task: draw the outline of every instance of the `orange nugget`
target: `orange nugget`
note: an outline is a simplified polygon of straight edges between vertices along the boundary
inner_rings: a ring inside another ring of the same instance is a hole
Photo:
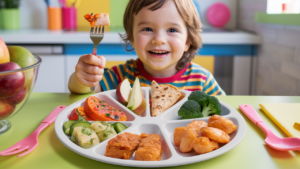
[[[120,134],[108,141],[108,145],[106,147],[105,155],[109,157],[124,159],[129,159],[137,148],[141,140],[140,136],[136,134],[132,134],[127,132]]]

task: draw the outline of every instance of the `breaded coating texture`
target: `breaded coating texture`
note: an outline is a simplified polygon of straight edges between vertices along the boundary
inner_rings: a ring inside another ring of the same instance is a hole
[[[159,161],[161,160],[162,152],[162,145],[160,136],[157,134],[149,134],[143,133],[139,136],[141,137],[141,142],[140,142],[136,152],[135,153],[135,160],[144,161]]]
[[[194,141],[192,142],[192,146],[194,150],[197,154],[202,154],[207,153],[219,148],[219,146],[217,142],[209,139],[208,137],[201,137],[194,139]]]
[[[228,134],[230,134],[234,132],[237,128],[237,126],[230,120],[218,115],[214,115],[210,117],[208,121],[208,127],[212,127],[220,129]]]
[[[214,140],[219,143],[226,143],[230,142],[230,136],[228,134],[221,130],[217,128],[209,127],[203,127],[200,132],[201,136],[207,137],[211,139],[212,140]]]
[[[187,127],[178,127],[174,129],[174,131],[173,140],[175,145],[178,146],[180,145],[183,134],[186,129],[187,131]]]
[[[106,146],[106,150],[105,155],[110,157],[124,159],[129,159],[137,148],[141,140],[141,138],[140,136],[136,134],[132,134],[127,132],[120,134],[108,141],[108,145]]]

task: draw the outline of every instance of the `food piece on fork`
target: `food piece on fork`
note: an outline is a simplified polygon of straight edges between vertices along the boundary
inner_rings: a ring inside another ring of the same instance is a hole
[[[136,152],[135,153],[135,160],[144,161],[159,161],[161,160],[162,152],[162,145],[160,136],[157,134],[149,134],[143,133],[139,136],[141,137],[141,142],[140,142]]]
[[[93,13],[89,14],[84,15],[84,18],[88,21],[90,22],[91,27],[100,26],[109,26],[110,24],[109,18],[109,14],[108,13],[104,13],[98,14],[93,15]]]
[[[141,140],[140,136],[136,134],[132,134],[127,132],[120,134],[108,141],[108,145],[106,147],[105,155],[109,157],[117,158],[122,159],[129,159],[137,148]]]
[[[109,26],[110,25],[109,14],[107,13],[101,13],[97,19],[95,25],[96,26]]]

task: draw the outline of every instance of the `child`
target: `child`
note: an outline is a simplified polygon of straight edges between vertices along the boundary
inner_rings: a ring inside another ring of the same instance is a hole
[[[105,62],[105,58],[101,56],[96,56],[89,54],[81,56],[76,67],[75,73],[72,74],[69,81],[69,90],[73,93],[90,93],[90,87],[95,86],[95,92],[105,91],[115,89],[121,81],[127,77],[132,86],[136,76],[139,77],[142,87],[150,87],[152,79],[159,83],[167,83],[175,86],[182,90],[200,90],[210,95],[226,95],[209,71],[196,64],[191,62],[199,48],[202,46],[202,40],[200,35],[201,29],[201,23],[197,12],[192,0],[130,0],[125,11],[123,23],[126,33],[122,38],[126,43],[126,49],[130,44],[138,56],[137,60],[128,60],[125,64],[115,66],[108,70],[104,70]]]

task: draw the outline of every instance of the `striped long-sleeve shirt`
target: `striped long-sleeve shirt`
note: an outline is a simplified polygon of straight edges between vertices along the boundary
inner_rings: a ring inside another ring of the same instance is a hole
[[[150,87],[153,80],[154,80],[159,84],[170,84],[175,86],[181,90],[187,90],[192,91],[199,90],[213,96],[218,95],[226,95],[225,93],[218,84],[211,73],[207,70],[200,66],[194,63],[188,63],[186,67],[178,72],[174,75],[170,77],[166,77],[162,78],[154,77],[149,74],[145,71],[142,63],[139,59],[135,60],[132,59],[125,62],[127,63],[118,65],[104,71],[103,78],[100,82],[101,88],[102,86],[103,91],[111,90],[116,88],[120,82],[127,78],[129,81],[132,88],[136,75],[140,80],[141,87]]]

